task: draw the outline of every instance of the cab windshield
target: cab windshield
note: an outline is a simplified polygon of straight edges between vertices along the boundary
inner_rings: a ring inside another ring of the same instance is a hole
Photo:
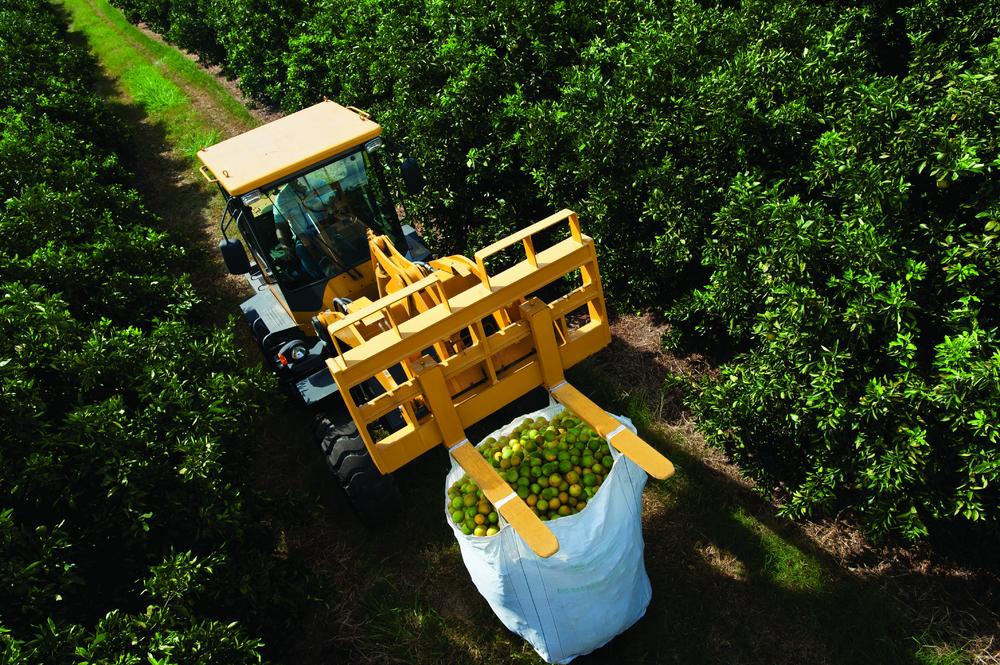
[[[273,276],[281,283],[293,287],[336,276],[368,261],[367,229],[371,228],[376,234],[386,234],[397,244],[400,234],[398,220],[388,214],[394,211],[380,187],[368,180],[372,168],[371,157],[365,152],[359,151],[280,184],[259,190],[260,198],[248,203],[253,219],[253,236]]]

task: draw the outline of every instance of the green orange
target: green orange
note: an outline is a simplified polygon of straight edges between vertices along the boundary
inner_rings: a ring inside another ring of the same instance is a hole
[[[512,430],[510,435],[499,439],[487,438],[479,447],[480,453],[540,519],[546,521],[570,515],[583,510],[602,484],[614,462],[606,441],[569,412],[564,411],[548,421],[544,417],[525,419]],[[446,490],[446,502],[451,520],[465,535],[492,536],[499,533],[499,515],[477,484],[466,475]]]

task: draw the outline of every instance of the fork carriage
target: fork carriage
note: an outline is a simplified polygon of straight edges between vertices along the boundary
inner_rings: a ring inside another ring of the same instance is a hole
[[[673,464],[564,380],[564,371],[610,343],[610,334],[593,239],[582,233],[577,215],[565,209],[474,254],[479,282],[450,296],[437,271],[333,322],[327,330],[335,350],[326,363],[377,469],[388,474],[434,447],[442,444],[482,489],[487,499],[537,554],[548,557],[559,549],[555,536],[469,443],[464,429],[539,386],[656,479],[672,475]],[[525,258],[495,275],[490,275],[486,263],[491,256],[521,243]],[[569,236],[538,252],[535,248],[536,235],[565,221]],[[553,284],[569,279],[578,283],[570,291],[547,302],[537,295]],[[374,395],[351,389],[377,381],[384,392]],[[397,414],[392,432],[384,425],[389,414]]]

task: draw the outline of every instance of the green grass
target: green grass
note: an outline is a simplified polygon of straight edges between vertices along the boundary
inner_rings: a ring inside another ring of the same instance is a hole
[[[179,268],[190,274],[193,282],[205,295],[204,317],[217,324],[235,311],[240,294],[238,285],[228,284],[215,247],[220,233],[217,225],[224,203],[216,188],[205,181],[198,170],[197,150],[257,125],[248,111],[208,74],[184,56],[135,28],[103,0],[61,0],[72,30],[81,37],[100,64],[105,78],[97,83],[100,91],[112,100],[112,108],[136,128],[129,139],[129,154],[123,156],[144,196],[146,206],[188,251]]]
[[[177,86],[167,79],[153,66],[143,63],[132,67],[123,72],[120,80],[133,99],[140,104],[150,113],[161,113],[169,109],[189,104],[189,100]]]
[[[218,142],[223,138],[221,132],[217,129],[211,128],[207,128],[203,131],[191,131],[185,134],[183,138],[178,142],[177,147],[179,151],[187,157],[193,160],[196,156],[198,151],[205,147],[213,145]]]
[[[93,16],[95,11],[100,14],[100,21],[108,24],[118,36],[132,43],[150,56],[143,59],[144,64],[153,61],[158,69],[207,94],[229,114],[235,119],[251,126],[258,124],[242,103],[236,99],[211,75],[206,72],[196,63],[172,47],[150,37],[127,21],[123,15],[105,0],[62,0],[62,4],[73,13],[74,21],[82,18],[83,11]],[[97,44],[105,44],[106,30]],[[102,62],[107,64],[103,56],[98,54]]]
[[[971,663],[971,661],[962,649],[946,646],[922,645],[916,653],[916,662],[922,665],[965,665]]]
[[[806,591],[816,593],[824,591],[824,574],[820,562],[780,536],[750,514],[741,506],[737,506],[731,515],[733,520],[745,527],[758,538],[758,545],[764,554],[760,573],[767,577],[771,582],[785,589]]]
[[[103,0],[62,0],[71,18],[71,27],[83,34],[109,77],[116,80],[123,95],[143,109],[151,123],[162,128],[166,142],[189,160],[191,168],[197,166],[196,154],[199,149],[216,142],[223,137],[222,131],[193,102],[192,95],[210,99],[227,114],[230,126],[242,131],[257,124],[249,112],[212,77],[176,50],[149,37],[125,20],[122,15]]]

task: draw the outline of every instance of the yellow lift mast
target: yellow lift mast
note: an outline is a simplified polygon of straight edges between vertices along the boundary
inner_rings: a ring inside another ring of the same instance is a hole
[[[317,341],[291,336],[273,364],[280,366],[290,344],[309,350],[309,385],[321,385],[320,373],[329,380],[330,390],[317,401],[326,405],[335,392],[349,422],[334,446],[349,450],[350,472],[358,476],[359,453],[384,477],[436,446],[444,445],[526,543],[542,557],[559,550],[555,536],[472,446],[465,429],[539,386],[655,478],[668,478],[674,471],[670,462],[566,381],[563,371],[607,345],[611,338],[593,238],[583,235],[577,215],[567,209],[478,251],[473,257],[413,258],[422,244],[402,234],[380,233],[386,227],[368,219],[366,265],[344,261],[321,282],[323,299],[309,319]],[[317,105],[350,121],[332,128],[314,121],[317,106],[302,112],[305,125],[296,125],[296,113],[283,119],[278,131],[268,125],[200,153],[208,178],[216,182],[235,211],[231,216],[259,264],[247,271],[259,287],[282,294],[281,276],[267,273],[266,247],[255,246],[256,237],[246,237],[253,206],[263,197],[247,192],[279,192],[295,178],[358,154],[380,133],[366,115],[350,108]],[[491,276],[487,262],[498,253],[518,251],[524,256],[511,266]],[[220,245],[232,273],[244,268],[227,236]],[[284,147],[285,161],[275,159],[269,140],[308,142],[296,150]],[[301,315],[276,296],[275,302],[284,306],[287,327],[303,330]],[[350,299],[338,292],[337,279],[353,288]],[[356,189],[378,178],[367,177],[349,184]],[[541,237],[562,237],[541,250]],[[343,182],[331,198],[351,190]],[[365,160],[369,174],[380,164]],[[350,283],[340,278],[354,268]],[[324,367],[317,369],[315,357],[322,358]],[[555,289],[563,294],[545,297]]]

